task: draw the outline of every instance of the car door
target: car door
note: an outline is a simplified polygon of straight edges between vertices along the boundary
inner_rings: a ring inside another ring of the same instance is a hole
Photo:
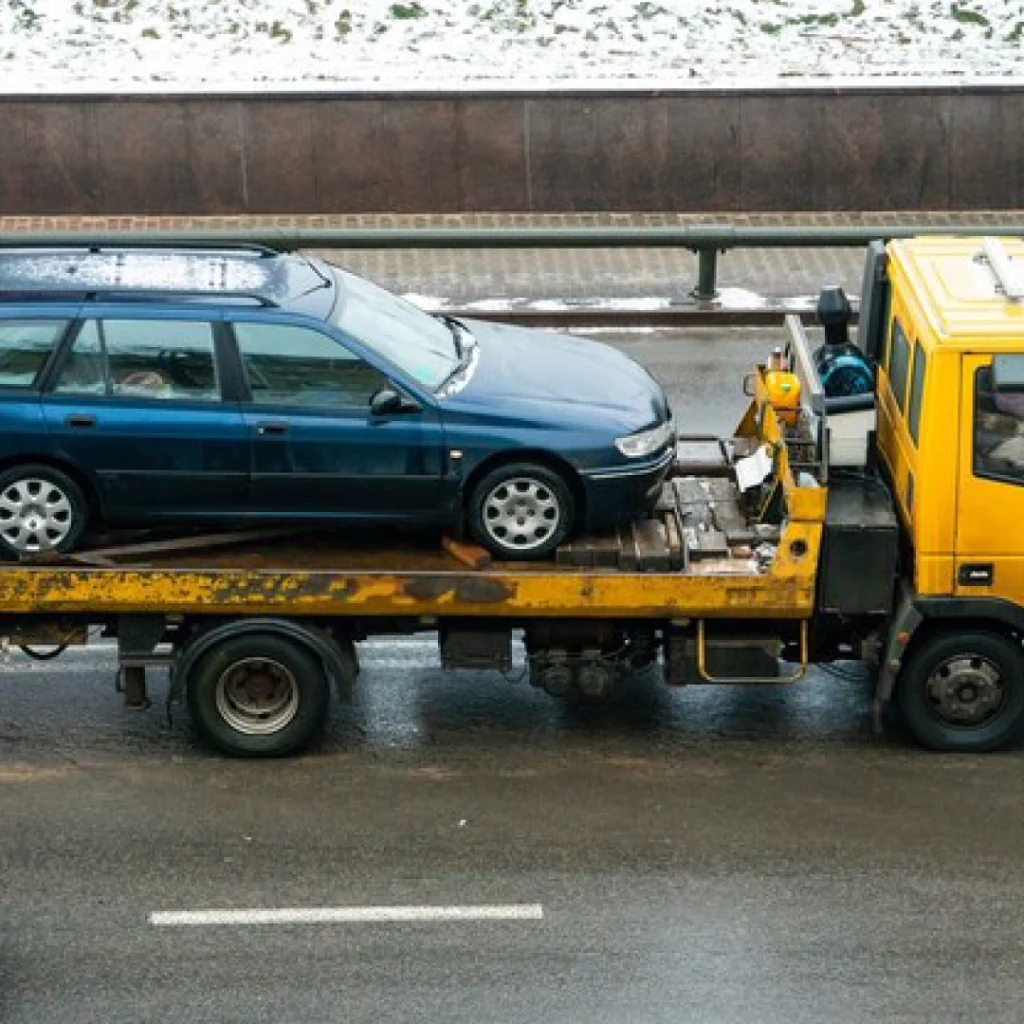
[[[383,415],[371,414],[370,401],[377,392],[398,386],[384,373],[325,332],[298,324],[237,319],[232,325],[250,399],[243,413],[252,443],[251,500],[255,508],[270,513],[400,519],[436,519],[442,467],[443,435],[436,410],[423,402],[408,403],[404,409]]]
[[[0,318],[0,460],[11,461],[51,455],[50,442],[42,415],[39,388],[48,364],[71,325],[73,316],[35,315],[31,311],[27,314],[15,313]]]
[[[248,473],[248,441],[238,402],[223,400],[218,335],[224,329],[207,317],[144,318],[109,316],[83,320],[52,375],[43,404],[47,428],[60,455],[89,474],[97,484],[108,517],[214,516],[237,515],[245,498]]]

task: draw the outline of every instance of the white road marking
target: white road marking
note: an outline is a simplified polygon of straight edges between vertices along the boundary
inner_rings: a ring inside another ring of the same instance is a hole
[[[149,923],[156,926],[258,925],[267,924],[369,923],[540,920],[544,917],[543,905],[539,904],[510,904],[504,905],[428,906],[380,906],[181,911],[154,911],[149,916]]]

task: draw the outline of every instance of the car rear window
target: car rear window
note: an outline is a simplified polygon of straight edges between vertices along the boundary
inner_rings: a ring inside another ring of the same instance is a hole
[[[24,319],[20,320],[5,319],[0,321],[0,389],[28,389],[35,386],[41,371],[67,325],[65,320]]]

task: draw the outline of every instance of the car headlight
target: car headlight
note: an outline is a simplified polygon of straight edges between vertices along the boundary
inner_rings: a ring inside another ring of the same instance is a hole
[[[656,427],[616,439],[614,443],[618,450],[628,458],[641,458],[651,454],[675,439],[675,429],[673,421],[670,419]]]

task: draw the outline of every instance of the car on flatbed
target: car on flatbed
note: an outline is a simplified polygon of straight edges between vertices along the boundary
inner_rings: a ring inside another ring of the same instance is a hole
[[[0,250],[0,554],[11,557],[75,550],[90,526],[283,520],[426,525],[467,533],[501,559],[543,559],[575,531],[607,528],[645,515],[675,455],[675,428],[663,391],[644,368],[611,347],[566,335],[429,314],[366,280],[320,260],[258,247],[165,249],[95,247]]]

